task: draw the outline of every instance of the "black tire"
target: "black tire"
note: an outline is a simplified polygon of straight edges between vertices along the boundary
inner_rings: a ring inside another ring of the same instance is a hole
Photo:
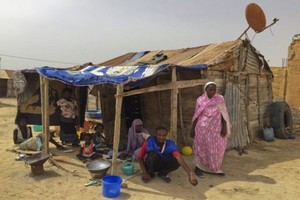
[[[275,137],[281,139],[287,139],[288,137],[287,133],[286,132],[286,128],[289,127],[291,132],[292,130],[292,116],[290,108],[288,104],[284,101],[279,101],[272,103],[270,106],[270,125],[274,130]]]

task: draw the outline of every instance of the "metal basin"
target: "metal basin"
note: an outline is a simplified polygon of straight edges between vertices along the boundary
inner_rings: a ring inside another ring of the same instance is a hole
[[[97,160],[90,162],[86,164],[86,167],[87,169],[90,173],[93,179],[99,179],[103,178],[106,174],[108,170],[111,165],[110,162],[103,160]]]

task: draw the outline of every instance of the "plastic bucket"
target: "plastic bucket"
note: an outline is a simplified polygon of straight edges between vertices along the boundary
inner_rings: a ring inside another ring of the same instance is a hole
[[[120,194],[122,179],[120,176],[105,176],[102,180],[103,185],[102,186],[102,195],[105,197],[111,198],[118,197]]]
[[[265,141],[269,142],[274,140],[274,132],[273,128],[269,127],[271,128],[263,128],[263,134]]]

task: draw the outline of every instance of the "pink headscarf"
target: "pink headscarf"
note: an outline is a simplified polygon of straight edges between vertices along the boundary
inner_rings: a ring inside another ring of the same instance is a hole
[[[128,137],[127,152],[132,153],[137,149],[140,148],[137,145],[137,133],[135,127],[138,125],[143,125],[143,123],[141,119],[135,119],[132,123],[131,127],[129,129],[128,133]],[[150,136],[148,131],[146,129],[142,128],[142,132],[141,133],[143,136],[146,141],[146,139],[149,135]]]

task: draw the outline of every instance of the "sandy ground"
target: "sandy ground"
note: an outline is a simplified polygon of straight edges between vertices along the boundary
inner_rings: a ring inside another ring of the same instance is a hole
[[[219,177],[208,175],[204,178],[199,179],[199,184],[195,187],[190,185],[184,172],[181,168],[170,174],[172,182],[167,184],[156,178],[147,184],[142,183],[140,176],[127,179],[128,189],[121,189],[121,195],[116,199],[154,199],[158,200],[177,199],[193,199],[197,200],[204,199],[220,200],[261,199],[284,199],[295,200],[300,199],[300,193],[299,189],[300,181],[300,137],[298,134],[296,140],[279,140],[269,143],[263,141],[259,141],[248,148],[248,155],[239,156],[236,151],[230,151],[226,153],[223,164],[223,169],[226,173],[226,177]],[[16,101],[13,99],[0,99],[0,155],[1,159],[0,166],[0,199],[12,200],[21,199],[53,199],[57,200],[64,199],[105,199],[101,194],[102,186],[93,186],[85,187],[84,185],[90,177],[88,171],[84,169],[84,164],[75,159],[74,153],[64,153],[58,152],[50,143],[51,151],[57,154],[64,156],[64,162],[58,162],[61,166],[70,171],[74,171],[81,176],[75,176],[65,171],[54,166],[48,161],[44,164],[45,171],[44,175],[32,176],[30,168],[26,167],[23,161],[14,161],[17,154],[6,150],[13,146],[12,137],[12,131],[14,127],[14,119],[16,111]],[[192,166],[191,157],[184,157],[191,168]],[[124,179],[129,178],[120,172],[118,173]],[[140,167],[136,165],[136,171]],[[77,152],[79,149],[73,149]]]

